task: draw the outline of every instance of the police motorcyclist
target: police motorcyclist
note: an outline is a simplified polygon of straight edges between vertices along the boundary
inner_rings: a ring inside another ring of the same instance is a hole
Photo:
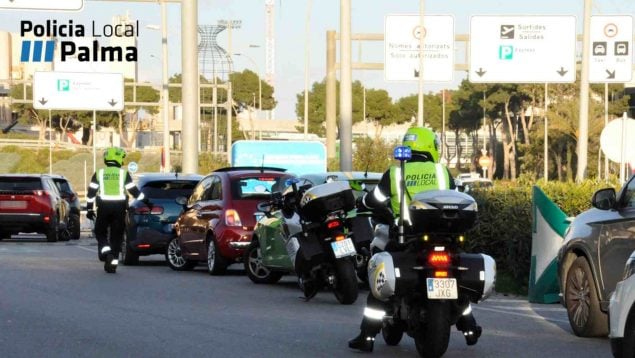
[[[100,169],[93,174],[87,195],[87,218],[95,221],[94,230],[98,245],[98,257],[104,262],[104,270],[109,273],[115,273],[118,263],[118,258],[122,243],[125,226],[125,217],[128,206],[128,198],[125,192],[127,190],[131,195],[140,200],[144,200],[143,195],[132,181],[130,174],[121,167],[126,154],[124,149],[116,147],[110,147],[104,151],[104,161],[106,168]],[[95,198],[98,209],[96,216],[93,208]],[[146,206],[151,204],[145,199]],[[110,237],[107,236],[110,227]]]
[[[429,129],[421,127],[413,127],[408,129],[403,138],[403,145],[412,148],[412,157],[405,165],[406,179],[410,175],[417,175],[418,180],[405,180],[406,191],[404,196],[407,204],[410,200],[410,195],[424,191],[442,189],[455,189],[453,179],[447,167],[439,163],[439,142],[435,133]],[[393,166],[384,173],[379,183],[372,192],[366,193],[358,204],[361,208],[375,210],[384,209],[388,204],[392,210],[392,218],[399,217],[400,207],[400,198],[399,191],[401,171],[399,166]],[[371,291],[368,296],[363,318],[360,329],[360,334],[348,342],[350,348],[369,352],[373,350],[375,335],[379,333],[382,327],[382,320],[387,308],[383,302],[375,298]],[[468,344],[475,344],[481,333],[481,328],[477,325],[469,307],[469,303],[465,303],[465,307],[461,307],[464,313],[457,323],[457,328],[464,332]],[[371,245],[374,251],[394,251],[402,249],[393,236],[388,239],[375,238]],[[404,225],[408,226],[409,220],[406,216]]]

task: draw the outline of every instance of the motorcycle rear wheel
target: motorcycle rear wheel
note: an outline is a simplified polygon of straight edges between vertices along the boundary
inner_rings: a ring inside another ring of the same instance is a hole
[[[441,357],[447,349],[449,342],[451,325],[450,318],[450,307],[448,302],[440,302],[430,301],[427,308],[426,317],[426,322],[423,322],[421,328],[415,332],[414,337],[416,348],[420,356],[424,358]]]
[[[335,263],[336,278],[334,288],[333,286],[333,291],[339,303],[344,304],[352,304],[356,301],[358,294],[358,289],[357,278],[354,264],[351,260],[339,259]]]

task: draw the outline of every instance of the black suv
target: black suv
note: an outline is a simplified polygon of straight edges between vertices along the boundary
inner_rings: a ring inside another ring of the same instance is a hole
[[[621,280],[626,260],[635,248],[635,177],[633,175],[617,194],[613,188],[601,189],[594,194],[592,200],[593,207],[577,216],[571,224],[565,236],[564,243],[558,254],[558,271],[562,301],[567,310],[570,324],[575,334],[582,337],[603,336],[608,333],[608,307],[611,294],[615,289],[617,282]]]
[[[69,239],[67,228],[70,210],[69,205],[61,196],[51,176],[35,174],[5,174],[0,176],[0,239],[9,237],[20,232],[27,233],[35,232],[44,234],[49,242]]]
[[[77,240],[80,238],[80,215],[81,207],[79,198],[77,194],[73,189],[68,179],[60,175],[50,175],[56,185],[61,196],[69,205],[70,209],[68,225],[68,230],[71,240]]]

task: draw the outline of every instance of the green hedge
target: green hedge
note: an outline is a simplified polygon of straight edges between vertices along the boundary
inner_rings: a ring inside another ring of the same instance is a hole
[[[496,182],[493,188],[476,190],[470,193],[478,202],[479,216],[478,225],[467,234],[466,249],[475,252],[482,252],[490,255],[496,260],[498,272],[503,272],[510,275],[522,289],[526,293],[530,267],[532,231],[532,200],[531,193],[532,185],[526,183]],[[582,183],[544,182],[535,183],[569,216],[575,216],[591,207],[591,197],[596,190],[607,187],[616,187],[616,184],[587,180]]]

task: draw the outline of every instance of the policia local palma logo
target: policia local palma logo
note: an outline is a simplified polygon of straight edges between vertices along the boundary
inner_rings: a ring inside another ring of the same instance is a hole
[[[20,34],[22,38],[21,62],[52,62],[56,43],[62,62],[74,57],[80,62],[136,62],[138,57],[136,46],[100,46],[98,38],[127,37],[138,37],[139,21],[134,24],[123,24],[98,26],[94,20],[87,29],[83,24],[75,24],[72,19],[66,23],[58,24],[57,20],[48,20],[43,24],[36,24],[28,20],[22,20],[20,24]],[[91,46],[79,46],[68,38],[85,38],[87,33],[94,39]],[[36,38],[54,38],[58,40],[38,40],[24,39],[28,34]]]

